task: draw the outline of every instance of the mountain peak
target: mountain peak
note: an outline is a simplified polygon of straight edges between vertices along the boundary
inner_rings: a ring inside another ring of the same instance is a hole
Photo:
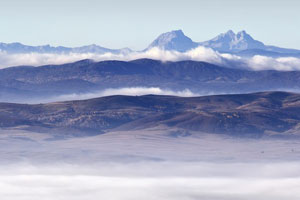
[[[225,33],[223,33],[212,39],[208,41],[200,43],[199,44],[216,50],[222,52],[236,52],[249,49],[263,49],[265,46],[262,42],[255,40],[244,30],[241,31],[236,34],[231,30],[230,30]]]
[[[172,30],[174,31],[167,32],[160,35],[157,39],[168,41],[170,41],[175,38],[187,38],[187,35],[186,37],[182,30]]]
[[[174,30],[169,33],[174,33],[178,35],[184,35],[183,31],[180,29],[176,30]]]
[[[255,40],[250,36],[252,35],[250,35],[244,30],[239,32],[238,32],[236,36],[238,37],[236,38],[240,38],[250,40]]]
[[[238,32],[238,34],[248,34],[245,30],[241,30],[243,31]]]
[[[198,44],[194,42],[188,37],[184,34],[182,30],[172,30],[174,31],[167,32],[162,34],[158,36],[158,38],[153,41],[146,50],[156,47],[160,49],[165,50],[184,52],[194,48],[198,46]]]
[[[232,30],[228,30],[225,34],[225,35],[234,36],[236,35]]]

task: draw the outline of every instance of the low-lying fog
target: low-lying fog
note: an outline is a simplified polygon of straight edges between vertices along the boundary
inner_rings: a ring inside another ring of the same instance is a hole
[[[108,88],[108,89],[91,92],[85,93],[76,93],[61,95],[57,95],[50,97],[37,99],[33,99],[26,101],[29,103],[46,103],[58,101],[80,100],[95,98],[116,95],[123,95],[136,96],[152,94],[153,95],[169,95],[186,97],[190,97],[206,95],[211,95],[215,93],[195,93],[188,89],[176,91],[168,89],[164,89],[157,87],[125,87],[123,88]]]
[[[17,130],[0,130],[0,200],[93,200],[97,199],[112,200],[228,200],[280,200],[284,199],[295,200],[300,199],[300,141],[296,140],[270,139],[255,139],[235,138],[223,135],[216,135],[192,132],[189,136],[183,135],[171,136],[172,131],[179,131],[163,128],[157,128],[140,131],[120,132],[112,132],[101,135],[80,138],[68,137],[62,138],[46,133],[39,133]]]
[[[210,48],[200,46],[186,52],[170,51],[160,49],[156,47],[150,49],[146,51],[125,53],[116,54],[110,53],[98,54],[100,53],[66,53],[62,54],[48,53],[23,53],[11,54],[4,51],[0,51],[0,69],[13,66],[24,65],[37,66],[51,64],[60,64],[72,62],[85,59],[91,59],[96,61],[113,60],[119,60],[128,61],[138,59],[146,58],[165,61],[179,61],[186,60],[203,61],[227,67],[234,68],[256,70],[256,71],[265,70],[292,71],[300,71],[300,60],[297,55],[289,57],[281,57],[275,58],[267,56],[259,55],[248,57],[239,56],[228,53],[220,53]]]
[[[67,165],[62,164],[42,166],[23,165],[13,166],[2,166],[0,176],[0,198],[4,200],[92,200],[98,199],[111,200],[213,200],[281,200],[285,199],[292,200],[298,200],[300,197],[300,163],[222,163],[182,162],[149,162],[129,163],[100,164],[91,166]]]
[[[71,93],[58,95],[56,94],[46,96],[30,97],[22,98],[17,95],[12,98],[4,95],[0,96],[0,102],[19,103],[39,104],[40,103],[48,103],[60,101],[81,100],[108,96],[117,95],[137,96],[146,95],[168,95],[184,97],[191,97],[208,95],[223,94],[231,94],[225,91],[224,93],[206,92],[194,92],[189,89],[177,90],[166,89],[158,87],[124,87],[122,88],[108,88],[103,90],[99,90],[90,92],[80,93]]]
[[[167,95],[185,97],[192,97],[205,96],[214,95],[231,94],[235,94],[227,91],[220,92],[216,92],[210,91],[211,92],[204,91],[200,91],[196,92],[191,90],[187,88],[182,90],[178,90],[166,89],[158,87],[124,87],[122,88],[108,88],[106,89],[83,93],[73,93],[63,94],[59,95],[55,94],[47,96],[31,97],[22,98],[22,97],[15,96],[12,98],[4,95],[0,96],[0,102],[19,103],[39,104],[40,103],[48,103],[60,101],[83,100],[88,99],[116,95],[138,96],[145,95]],[[283,91],[290,92],[299,93],[300,91],[298,90],[286,88],[280,88],[276,91]],[[260,92],[258,91],[252,91],[255,92]],[[244,92],[247,93],[247,91]]]

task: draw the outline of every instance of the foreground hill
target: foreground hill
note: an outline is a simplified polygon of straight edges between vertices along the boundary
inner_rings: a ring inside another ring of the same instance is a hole
[[[203,62],[190,61],[170,62],[164,62],[147,59],[141,59],[128,62],[118,61],[110,61],[94,62],[90,60],[84,60],[79,62],[60,65],[52,65],[37,67],[13,67],[0,70],[0,101],[13,102],[21,102],[25,99],[40,98],[46,98],[58,95],[93,92],[109,88],[136,87],[158,87],[163,89],[180,90],[189,89],[193,92],[202,94],[221,93],[239,93],[278,90],[300,90],[300,71],[283,72],[277,71],[252,71],[233,69],[223,67]]]
[[[189,131],[195,131],[213,133],[222,133],[243,136],[260,136],[273,134],[286,135],[298,135],[300,131],[300,94],[281,92],[265,92],[261,93],[230,95],[223,95],[187,98],[171,96],[156,96],[152,95],[140,96],[112,96],[80,101],[73,101],[31,105],[23,104],[0,103],[0,127],[5,128],[14,128],[42,131],[50,131],[66,133],[76,133],[79,131],[83,134],[98,134],[114,130],[139,130],[156,127],[173,128],[177,128],[183,131],[177,134],[189,135]]]

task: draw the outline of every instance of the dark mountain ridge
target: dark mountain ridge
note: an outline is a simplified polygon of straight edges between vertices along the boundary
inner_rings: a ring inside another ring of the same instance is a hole
[[[228,95],[223,95],[196,97],[156,96],[157,95],[134,96],[111,96],[86,100],[29,105],[25,104],[0,103],[0,128],[14,128],[30,130],[63,130],[63,134],[77,132],[78,130],[82,131],[84,136],[90,132],[94,134],[99,134],[115,130],[142,130],[148,128],[162,127],[169,128],[176,128],[187,131],[192,131],[243,136],[259,137],[272,135],[289,136],[298,136],[300,129],[300,95],[295,93],[279,92],[263,92],[259,93]]]
[[[300,89],[300,71],[294,71],[283,72],[279,71],[250,71],[223,67],[203,62],[190,61],[166,62],[148,59],[142,59],[127,62],[123,61],[106,61],[96,62],[89,60],[85,60],[77,62],[60,65],[50,65],[38,67],[25,66],[0,69],[0,101],[17,102],[18,99],[45,98],[58,95],[93,92],[110,88],[139,87],[157,87],[176,91],[180,90],[189,89],[193,92],[201,94],[222,93],[239,93],[278,90],[287,90],[296,91]]]

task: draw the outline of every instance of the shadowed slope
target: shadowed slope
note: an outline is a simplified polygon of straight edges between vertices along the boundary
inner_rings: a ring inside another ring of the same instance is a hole
[[[90,60],[84,60],[79,62],[60,65],[52,65],[37,67],[14,67],[0,70],[0,101],[28,102],[33,99],[41,99],[43,100],[60,95],[94,93],[110,88],[147,87],[155,87],[167,90],[181,91],[187,89],[197,94],[234,93],[239,93],[263,91],[284,90],[295,91],[300,90],[300,72],[258,71],[250,71],[226,68],[203,62],[190,61],[170,62],[164,62],[147,59],[141,59],[129,62],[117,61],[110,61],[94,62]]]
[[[262,93],[233,95],[223,95],[187,98],[171,96],[156,96],[152,95],[140,96],[112,96],[80,101],[74,101],[32,105],[0,103],[0,127],[18,127],[22,126],[26,129],[34,127],[41,127],[51,129],[62,129],[92,131],[100,133],[115,129],[122,130],[135,130],[160,126],[167,127],[174,127],[182,129],[189,130],[213,133],[222,133],[238,135],[260,135],[268,133],[280,133],[293,134],[298,133],[298,129],[300,122],[300,95],[291,93],[281,92],[266,92]]]

